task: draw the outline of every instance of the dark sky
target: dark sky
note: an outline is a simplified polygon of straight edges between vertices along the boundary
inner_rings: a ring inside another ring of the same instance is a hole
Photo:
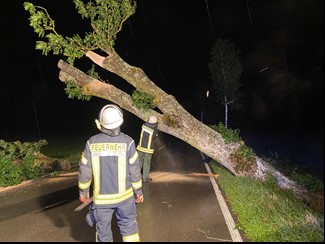
[[[244,95],[242,110],[230,113],[229,124],[231,128],[257,128],[313,130],[323,135],[324,109],[324,0],[319,0],[138,0],[136,13],[124,25],[122,32],[118,34],[115,48],[122,58],[132,65],[141,67],[152,80],[168,93],[174,95],[185,108],[198,118],[204,102],[206,121],[210,124],[216,124],[223,121],[223,107],[212,98],[207,101],[203,101],[206,89],[211,89],[208,65],[212,46],[218,38],[229,39],[241,50],[240,58],[243,65],[243,73],[241,80]],[[68,99],[64,91],[65,86],[59,81],[57,63],[61,57],[52,55],[44,56],[34,48],[37,37],[29,25],[28,14],[23,8],[23,0],[11,0],[0,2],[2,36],[0,40],[1,51],[1,78],[0,103],[1,113],[0,138],[23,139],[45,137],[50,134],[59,134],[68,131],[94,131],[94,121],[100,109],[107,101],[95,98],[88,102]],[[90,27],[75,13],[73,0],[31,0],[30,2],[46,7],[55,21],[58,32],[69,36],[75,33],[81,34]],[[121,79],[113,75],[103,74],[113,85],[126,84]],[[135,126],[139,127],[141,122],[126,112],[126,117],[135,121]]]

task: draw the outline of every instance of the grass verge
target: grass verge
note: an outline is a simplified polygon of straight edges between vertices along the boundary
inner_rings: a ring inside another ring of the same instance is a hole
[[[276,182],[271,176],[264,182],[246,177],[238,177],[234,176],[228,171],[216,163],[212,162],[211,167],[215,173],[219,174],[218,183],[225,193],[227,198],[230,203],[232,210],[238,219],[238,224],[237,228],[243,231],[249,240],[253,242],[324,242],[324,216],[320,213],[314,211],[302,202],[295,198],[292,191],[280,189],[277,186]]]

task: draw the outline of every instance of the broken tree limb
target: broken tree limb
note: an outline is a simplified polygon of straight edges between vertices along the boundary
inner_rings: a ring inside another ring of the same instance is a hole
[[[206,173],[192,173],[189,175],[194,176],[205,176],[212,177],[216,177],[216,178],[220,176],[218,174]]]
[[[101,56],[96,53],[92,51],[88,51],[86,54],[87,57],[89,58],[95,63],[101,67],[103,67],[103,63],[105,59],[105,57]]]

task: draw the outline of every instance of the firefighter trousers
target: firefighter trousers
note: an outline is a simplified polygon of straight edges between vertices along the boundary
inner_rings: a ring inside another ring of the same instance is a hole
[[[140,242],[140,240],[138,232],[138,228],[136,220],[136,208],[135,201],[133,197],[127,199],[116,206],[111,208],[96,208],[95,206],[94,213],[97,221],[96,228],[96,242],[113,242],[113,236],[111,226],[112,216],[115,211],[118,226],[124,242]]]
[[[139,158],[141,167],[142,167],[142,177],[143,181],[144,181],[148,180],[150,171],[151,163],[151,159],[153,154],[149,153],[145,153],[140,151],[138,151]]]

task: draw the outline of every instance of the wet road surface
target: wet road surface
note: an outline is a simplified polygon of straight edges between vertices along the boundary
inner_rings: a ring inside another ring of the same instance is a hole
[[[152,174],[154,183],[150,183],[144,186],[145,201],[144,204],[138,206],[138,221],[142,241],[186,242],[228,241],[232,241],[216,198],[212,191],[212,187],[208,177],[202,177],[188,176],[183,173],[169,172]]]
[[[232,242],[233,240],[218,201],[209,177],[203,176],[194,176],[190,173],[208,173],[198,151],[180,141],[168,138],[167,140],[157,142],[157,150],[153,158],[151,175],[152,182],[143,184],[144,203],[137,205],[137,217],[141,242]],[[80,203],[78,199],[77,173],[71,173],[64,176],[47,179],[43,179],[0,192],[1,201],[0,206],[0,242],[57,242],[95,242],[95,229],[88,226],[84,220],[88,207],[78,212],[72,212]],[[113,223],[114,241],[121,241],[115,217]]]

